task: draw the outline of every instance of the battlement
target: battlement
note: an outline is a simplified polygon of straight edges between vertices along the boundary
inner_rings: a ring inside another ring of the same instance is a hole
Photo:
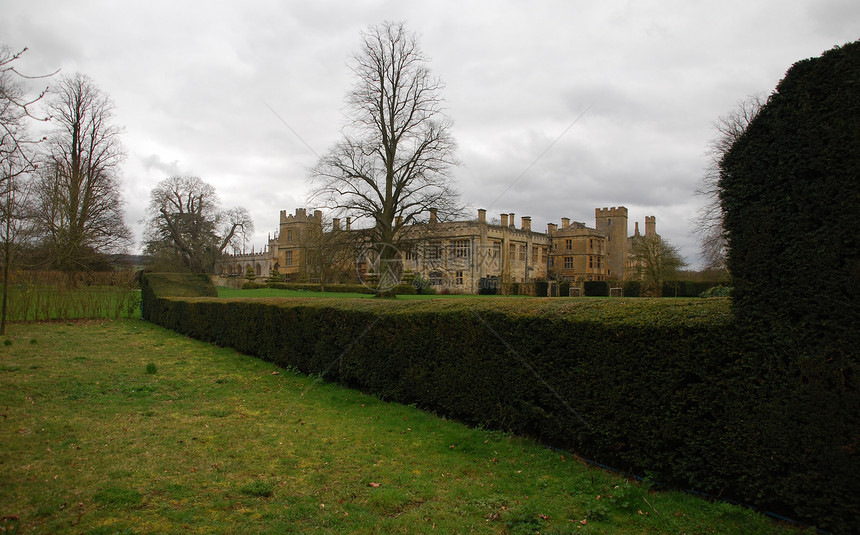
[[[612,217],[628,217],[628,209],[622,205],[618,207],[605,208],[595,208],[595,218]]]

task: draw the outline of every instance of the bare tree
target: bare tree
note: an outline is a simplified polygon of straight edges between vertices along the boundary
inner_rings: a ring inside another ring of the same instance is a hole
[[[303,257],[306,263],[305,269],[310,276],[318,279],[323,292],[328,282],[338,282],[348,272],[352,269],[352,265],[357,253],[356,233],[348,232],[340,227],[339,221],[336,222],[324,217],[312,219],[310,223],[300,235],[299,242],[304,251]]]
[[[764,95],[760,94],[748,97],[738,102],[734,110],[718,118],[714,125],[717,135],[709,144],[707,153],[709,158],[709,163],[697,189],[696,194],[704,198],[705,204],[700,210],[693,222],[694,230],[700,241],[701,255],[705,263],[705,269],[722,271],[726,269],[726,242],[723,226],[723,215],[719,195],[719,164],[723,157],[743,134],[748,126],[766,102]]]
[[[663,282],[677,277],[679,268],[686,265],[677,248],[664,240],[658,234],[640,235],[633,238],[630,256],[632,267],[632,277],[641,281],[643,295],[659,297],[662,291]]]
[[[221,209],[218,195],[214,187],[197,177],[185,176],[174,176],[160,182],[152,191],[147,213],[147,227],[145,233],[145,251],[168,265],[173,263],[189,271],[199,273],[212,273],[216,261],[229,245],[239,249],[243,246],[248,234],[253,231],[253,224],[247,210],[241,207],[226,210]]]
[[[4,44],[0,49],[0,165],[3,165],[3,180],[13,179],[35,169],[34,146],[43,140],[31,138],[27,127],[30,121],[47,121],[49,117],[35,114],[34,108],[46,93],[46,89],[34,96],[29,96],[23,83],[24,79],[43,78],[53,75],[37,76],[26,76],[17,71],[15,63],[19,60],[27,49],[14,53]]]
[[[27,49],[14,54],[7,46],[0,46],[0,198],[0,254],[2,262],[2,303],[0,307],[0,334],[5,334],[8,297],[8,288],[11,269],[29,229],[27,214],[27,184],[23,179],[36,168],[34,149],[42,140],[31,136],[27,124],[33,121],[46,121],[48,117],[38,115],[32,110],[45,95],[46,89],[34,96],[28,95],[23,80],[50,76],[26,76],[16,70],[16,63]]]
[[[2,262],[2,304],[0,304],[0,335],[5,334],[9,293],[8,291],[12,265],[19,262],[18,258],[22,247],[31,234],[32,228],[28,215],[30,208],[28,204],[28,183],[18,179],[17,172],[27,163],[19,163],[19,159],[24,158],[23,154],[17,156],[13,154],[0,163],[0,173],[4,179],[0,183],[0,235],[0,255]]]
[[[132,243],[131,231],[124,221],[123,203],[119,187],[119,167],[125,156],[120,141],[121,128],[113,123],[113,104],[88,76],[77,73],[62,78],[56,91],[49,100],[49,108],[55,128],[48,138],[48,152],[41,167],[35,190],[37,208],[35,217],[42,239],[47,262],[55,268],[67,271],[85,269],[104,262],[104,254],[124,252]]]
[[[416,36],[399,23],[385,22],[362,33],[362,49],[352,59],[351,69],[355,77],[355,85],[346,98],[351,122],[344,130],[343,137],[310,171],[312,188],[312,203],[320,201],[340,215],[350,215],[356,222],[367,221],[367,237],[379,259],[381,269],[379,295],[394,295],[389,291],[398,279],[399,242],[406,226],[426,221],[431,208],[435,208],[440,219],[456,212],[457,195],[453,188],[449,170],[456,163],[454,156],[456,145],[450,133],[451,123],[443,113],[440,81],[432,76]]]

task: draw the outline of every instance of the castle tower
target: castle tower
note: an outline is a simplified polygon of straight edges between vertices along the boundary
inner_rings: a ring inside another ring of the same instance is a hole
[[[607,237],[606,247],[607,265],[607,279],[624,280],[624,268],[628,255],[627,245],[628,231],[628,211],[626,207],[620,206],[609,208],[595,208],[595,228],[605,233]]]
[[[645,216],[645,236],[648,237],[656,235],[656,216]]]

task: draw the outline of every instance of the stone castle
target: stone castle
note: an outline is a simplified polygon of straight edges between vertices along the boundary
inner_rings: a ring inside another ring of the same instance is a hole
[[[501,214],[498,220],[488,222],[486,210],[478,209],[476,219],[459,221],[438,221],[435,210],[431,209],[429,222],[406,232],[410,234],[399,254],[403,273],[420,278],[439,290],[461,293],[477,293],[483,280],[494,278],[503,283],[527,283],[544,280],[568,281],[580,284],[587,281],[623,281],[630,270],[629,257],[631,239],[639,235],[638,221],[633,236],[628,235],[628,209],[621,206],[595,209],[595,223],[593,229],[584,223],[562,218],[559,224],[549,223],[545,232],[532,230],[530,216],[522,216],[517,227],[514,213]],[[223,277],[242,277],[251,268],[259,278],[267,278],[275,271],[287,281],[302,282],[333,282],[354,283],[372,278],[375,266],[373,258],[363,246],[361,229],[353,229],[351,219],[333,219],[326,225],[321,210],[309,214],[301,207],[291,214],[281,210],[278,230],[261,252],[227,254],[216,266],[216,275]],[[337,258],[322,255],[321,250],[334,248],[333,242],[326,240],[334,234],[344,237],[336,246],[350,249]],[[645,219],[645,236],[656,235],[656,218],[648,215]],[[321,269],[320,261],[337,264]]]

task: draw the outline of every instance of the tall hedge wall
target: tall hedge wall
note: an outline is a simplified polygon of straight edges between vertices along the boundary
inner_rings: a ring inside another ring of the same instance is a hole
[[[750,327],[749,336],[761,338],[762,345],[782,350],[790,357],[820,358],[834,363],[832,373],[843,376],[847,365],[856,364],[860,350],[860,233],[857,228],[860,209],[860,40],[824,53],[821,57],[804,60],[793,65],[763,108],[721,162],[720,192],[728,241],[728,265],[734,281],[734,298],[739,322]],[[844,377],[847,387],[858,388],[856,377]]]
[[[377,394],[382,398],[416,405],[464,420],[527,434],[636,474],[650,474],[662,482],[740,500],[844,533],[860,531],[855,477],[860,471],[856,454],[858,396],[833,387],[819,369],[767,360],[738,346],[728,300],[600,300],[522,299],[407,301],[350,300],[161,298],[148,301],[146,315],[168,328]]]

